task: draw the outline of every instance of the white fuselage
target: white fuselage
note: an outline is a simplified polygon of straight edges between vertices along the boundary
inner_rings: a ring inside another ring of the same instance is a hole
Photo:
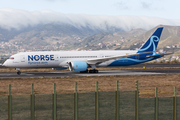
[[[11,56],[3,65],[7,67],[20,68],[67,68],[68,66],[67,62],[70,62],[75,60],[82,61],[86,61],[90,59],[101,58],[105,58],[120,55],[125,55],[134,54],[138,51],[127,50],[123,50],[119,51],[114,50],[116,51],[49,51],[31,52],[22,52]],[[107,66],[113,62],[115,60],[111,60],[107,61],[97,65],[97,67],[106,66]]]

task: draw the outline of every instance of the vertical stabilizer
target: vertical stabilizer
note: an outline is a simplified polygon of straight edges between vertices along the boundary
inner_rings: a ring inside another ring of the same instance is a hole
[[[138,51],[137,53],[147,52],[156,51],[157,46],[160,39],[161,34],[163,29],[163,27],[159,27],[146,42]]]

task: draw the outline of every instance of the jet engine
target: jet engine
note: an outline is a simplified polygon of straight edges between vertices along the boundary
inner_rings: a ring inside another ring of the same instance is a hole
[[[84,61],[71,61],[73,62],[68,62],[69,67],[70,71],[78,72],[82,71],[86,71],[88,66],[86,62]]]

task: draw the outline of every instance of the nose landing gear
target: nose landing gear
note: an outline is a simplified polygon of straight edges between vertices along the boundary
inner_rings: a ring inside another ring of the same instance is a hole
[[[20,75],[21,74],[20,69],[21,68],[15,68],[16,71],[17,69],[17,75]]]
[[[16,73],[19,75],[22,73],[19,71]]]

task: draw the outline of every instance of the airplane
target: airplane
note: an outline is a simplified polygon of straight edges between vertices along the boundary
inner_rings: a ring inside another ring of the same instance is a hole
[[[98,71],[95,67],[109,67],[126,66],[138,64],[157,59],[164,56],[164,55],[173,54],[171,53],[157,53],[155,52],[162,32],[164,27],[160,27],[156,29],[156,30],[151,36],[139,50],[122,50],[100,51],[45,51],[25,52],[21,52],[14,55],[13,55],[3,63],[3,66],[11,68],[15,68],[16,71],[17,69],[17,74],[21,75],[20,68],[52,68],[55,70],[63,70],[69,68],[69,70],[74,72],[89,73],[98,73]],[[88,69],[88,68],[93,68],[89,70]]]

